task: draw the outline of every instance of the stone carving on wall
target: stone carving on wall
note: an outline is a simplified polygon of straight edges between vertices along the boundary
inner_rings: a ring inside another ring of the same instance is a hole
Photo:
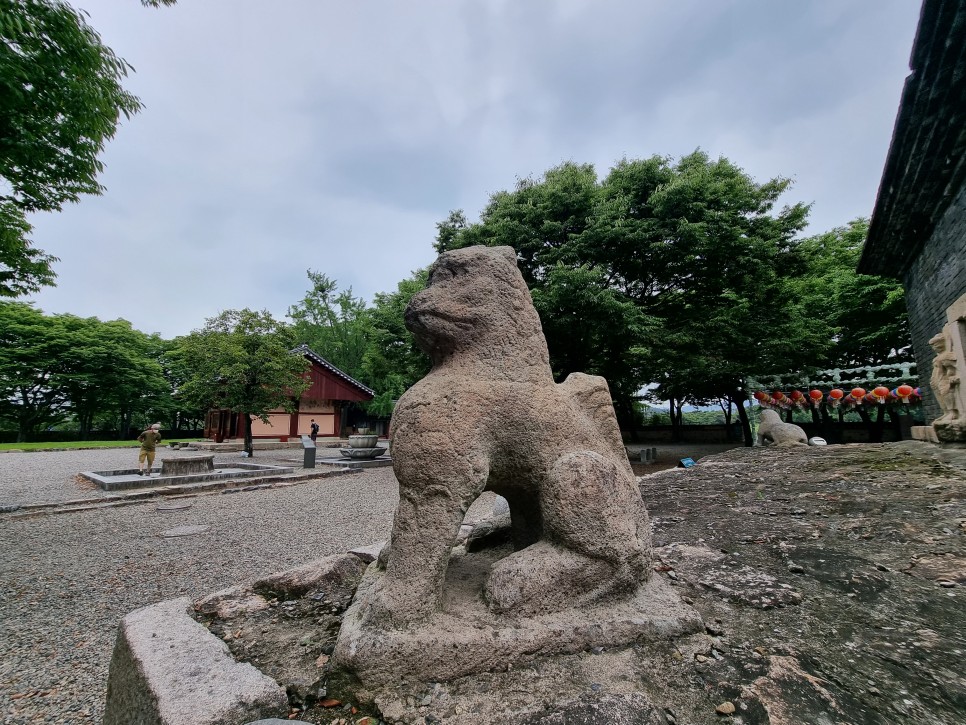
[[[929,343],[935,354],[930,382],[931,388],[943,413],[934,423],[948,423],[960,418],[957,403],[957,394],[960,383],[960,379],[957,373],[956,357],[952,347],[947,324],[942,332],[930,339]]]
[[[932,424],[938,438],[941,442],[966,442],[966,392],[962,383],[962,377],[966,372],[966,355],[964,355],[964,338],[966,338],[966,295],[964,295],[947,310],[947,322],[939,333],[928,341],[935,354],[930,382],[930,387],[941,409],[941,414]]]

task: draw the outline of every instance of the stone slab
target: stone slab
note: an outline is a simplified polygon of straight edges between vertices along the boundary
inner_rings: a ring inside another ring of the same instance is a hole
[[[388,467],[392,466],[392,459],[386,455],[375,459],[363,460],[341,459],[326,459],[318,461],[317,467],[331,467],[357,469]]]
[[[475,673],[505,669],[508,662],[516,666],[540,657],[578,653],[596,647],[610,648],[704,632],[704,623],[698,611],[682,602],[676,592],[658,576],[652,576],[633,597],[619,601],[581,607],[533,617],[503,617],[492,614],[479,597],[477,585],[463,586],[459,581],[444,589],[444,609],[419,626],[405,629],[380,631],[375,637],[372,629],[362,627],[367,596],[383,575],[372,563],[366,573],[351,607],[346,612],[333,656],[333,665],[353,672],[363,686],[356,694],[373,697],[381,688],[451,680]],[[448,578],[461,579],[464,571],[486,571],[485,555],[467,555],[463,566],[451,562]]]
[[[178,511],[190,508],[193,504],[189,502],[173,502],[157,505],[156,510],[161,511]]]
[[[202,533],[206,531],[210,528],[208,525],[185,525],[166,530],[159,534],[161,537],[170,538],[190,536]]]
[[[112,491],[134,488],[164,486],[244,478],[254,478],[270,475],[292,474],[295,468],[251,463],[215,464],[214,470],[207,473],[168,476],[160,475],[139,476],[136,469],[125,469],[106,471],[81,471],[80,476],[94,483],[103,490]]]
[[[195,456],[163,459],[161,462],[161,476],[177,476],[194,474],[199,473],[206,473],[214,470],[214,454],[209,455]]]
[[[124,617],[119,628],[109,672],[104,725],[130,725],[134,723],[157,725],[235,725],[266,717],[283,716],[289,712],[286,692],[274,681],[250,665],[237,662],[231,657],[227,645],[190,617],[191,603],[186,597],[162,602],[132,612]]]

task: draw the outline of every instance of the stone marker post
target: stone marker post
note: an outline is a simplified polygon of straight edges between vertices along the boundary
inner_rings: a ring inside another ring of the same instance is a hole
[[[316,445],[309,435],[303,435],[301,438],[303,449],[303,468],[308,469],[314,469],[316,466]]]

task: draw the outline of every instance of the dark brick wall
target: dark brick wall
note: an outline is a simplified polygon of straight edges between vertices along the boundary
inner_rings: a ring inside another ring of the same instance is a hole
[[[966,292],[966,186],[962,186],[922,250],[903,278],[914,352],[917,361],[923,398],[925,420],[930,421],[939,416],[940,409],[929,387],[934,354],[927,341],[939,332],[946,321],[945,310]]]

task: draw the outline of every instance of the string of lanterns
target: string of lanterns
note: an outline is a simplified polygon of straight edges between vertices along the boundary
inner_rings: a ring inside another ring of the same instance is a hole
[[[869,391],[861,387],[854,387],[847,394],[843,389],[835,388],[829,391],[827,395],[818,389],[812,389],[806,394],[796,389],[787,394],[779,391],[769,393],[765,391],[757,391],[752,395],[762,408],[805,409],[809,407],[818,408],[823,402],[833,408],[843,405],[850,409],[863,405],[881,405],[898,402],[909,404],[921,400],[920,388],[904,384],[891,390],[885,386],[878,386]]]

